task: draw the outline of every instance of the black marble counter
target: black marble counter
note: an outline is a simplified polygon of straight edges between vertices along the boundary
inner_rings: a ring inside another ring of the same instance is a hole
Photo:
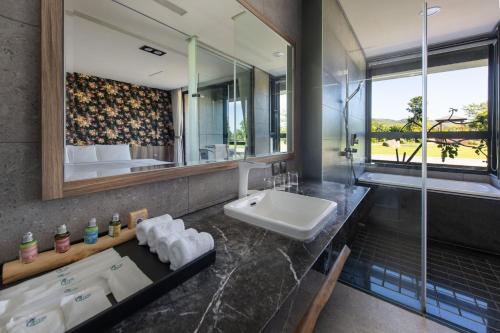
[[[215,239],[217,254],[216,263],[212,266],[111,328],[110,332],[256,332],[261,331],[297,286],[367,193],[368,188],[358,186],[347,190],[344,185],[328,182],[304,182],[302,187],[304,194],[327,199],[337,202],[337,211],[315,239],[308,243],[299,242],[260,228],[255,227],[224,215],[223,203],[182,217],[187,226],[211,233]]]

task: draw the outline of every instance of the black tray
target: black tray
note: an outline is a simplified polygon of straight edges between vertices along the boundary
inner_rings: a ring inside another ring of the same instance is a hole
[[[114,248],[122,257],[127,256],[154,282],[153,283],[134,294],[117,303],[111,294],[109,298],[113,306],[67,331],[68,332],[98,332],[117,323],[122,320],[127,316],[138,310],[203,270],[214,263],[216,258],[216,253],[215,249],[208,252],[175,271],[170,270],[169,265],[162,263],[158,260],[157,255],[150,252],[148,246],[138,246],[136,238],[114,247]]]
[[[129,241],[114,247],[117,252],[122,256],[128,256],[153,282],[153,283],[136,293],[117,303],[111,296],[112,306],[104,311],[71,329],[66,332],[88,332],[92,331],[97,332],[103,330],[103,328],[112,326],[122,320],[127,316],[138,310],[203,270],[215,262],[216,254],[215,250],[210,251],[175,271],[170,270],[169,265],[162,263],[158,260],[157,255],[150,252],[148,246],[139,246],[136,239]]]

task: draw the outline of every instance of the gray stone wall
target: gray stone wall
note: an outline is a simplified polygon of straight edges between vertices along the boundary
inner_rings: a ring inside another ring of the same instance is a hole
[[[347,89],[350,95],[357,87],[359,82],[364,80],[366,66],[363,52],[350,25],[339,4],[336,0],[323,0],[323,14],[325,18],[323,24],[323,61],[322,72],[323,84],[322,88],[323,96],[323,122],[322,126],[323,166],[323,179],[336,182],[347,183],[352,176],[348,159],[339,154],[346,146],[344,119],[344,109]],[[365,151],[365,90],[364,85],[359,93],[349,102],[349,125],[351,134],[357,134],[360,143],[355,147],[358,151],[354,155],[354,165],[358,176],[363,170]],[[349,83],[346,79],[346,70],[349,74]]]
[[[87,220],[93,216],[97,217],[100,227],[104,229],[112,213],[116,211],[125,216],[129,211],[143,207],[147,207],[152,215],[167,213],[178,216],[236,197],[238,180],[237,170],[189,177],[77,197],[45,202],[41,201],[40,106],[40,6],[40,0],[1,0],[0,6],[0,262],[16,258],[17,246],[23,233],[29,230],[35,233],[42,249],[52,248],[52,235],[56,226],[63,223],[67,224],[75,239],[80,239]],[[300,18],[301,0],[268,0],[264,1],[251,1],[261,12],[300,44]],[[259,186],[265,174],[254,171],[250,186]],[[300,78],[300,73],[296,74],[296,83]],[[300,117],[298,108],[295,116]]]
[[[346,144],[344,120],[344,108],[346,97],[346,88],[351,93],[355,90],[359,82],[365,80],[365,70],[366,66],[363,52],[352,29],[339,4],[336,0],[309,0],[303,12],[303,28],[304,56],[302,64],[304,77],[302,107],[304,112],[302,133],[303,137],[302,144],[304,173],[309,177],[345,183],[353,176],[347,159],[339,154],[345,149]],[[364,85],[361,91],[349,102],[349,122],[351,134],[356,133],[359,139],[359,143],[355,148],[359,150],[354,155],[354,165],[357,176],[363,171],[365,150],[365,90]],[[349,75],[349,83],[346,78],[347,71]]]

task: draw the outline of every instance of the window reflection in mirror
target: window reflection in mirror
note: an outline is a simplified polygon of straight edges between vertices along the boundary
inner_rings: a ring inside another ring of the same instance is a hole
[[[248,114],[252,108],[252,67],[202,46],[198,46],[196,51],[196,75],[194,79],[197,83],[196,91],[185,91],[185,103],[197,104],[197,108],[187,108],[186,112],[196,112],[196,121],[186,123],[186,136],[191,139],[186,155],[186,159],[189,163],[210,162],[244,158],[245,151],[247,144],[247,123]]]
[[[291,151],[292,143],[287,134],[291,133],[292,119],[291,114],[292,106],[292,78],[293,54],[291,46],[253,15],[248,12],[244,12],[233,18],[235,34],[234,51],[236,57],[252,65],[253,89],[253,112],[250,112],[248,124],[249,138],[248,144],[250,153],[257,156]]]
[[[71,181],[125,174],[133,172],[241,159],[246,157],[291,152],[292,97],[291,80],[292,76],[293,50],[290,45],[235,0],[218,0],[223,4],[217,12],[209,10],[210,4],[203,2],[198,3],[178,2],[188,12],[181,16],[153,0],[139,2],[127,0],[104,1],[92,0],[85,1],[65,0],[64,30],[65,88],[65,181]]]

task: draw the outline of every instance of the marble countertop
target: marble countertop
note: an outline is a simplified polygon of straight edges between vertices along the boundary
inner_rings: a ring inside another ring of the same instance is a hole
[[[297,286],[338,231],[367,193],[369,188],[355,186],[347,191],[343,185],[330,182],[316,182],[306,181],[302,186],[303,194],[327,199],[337,202],[337,212],[314,240],[308,243],[293,240],[269,231],[255,227],[224,215],[223,203],[182,217],[187,226],[211,233],[215,238],[217,257],[215,264],[128,317],[110,329],[110,332],[255,332],[261,331]]]

